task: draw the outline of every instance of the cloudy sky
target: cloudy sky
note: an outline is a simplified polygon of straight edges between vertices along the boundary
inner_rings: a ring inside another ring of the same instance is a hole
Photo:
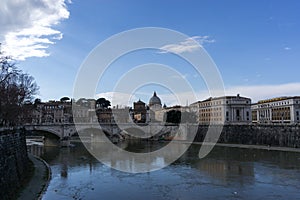
[[[130,53],[113,62],[101,79],[94,95],[112,98],[115,86],[121,78],[134,67],[147,63],[160,63],[170,66],[180,73],[182,78],[191,84],[196,94],[198,101],[207,98],[210,94],[202,77],[185,61],[174,55],[187,52],[192,53],[198,49],[199,45],[205,49],[217,66],[224,83],[227,95],[240,95],[252,98],[253,102],[262,99],[283,96],[300,95],[300,2],[295,0],[279,1],[245,1],[229,0],[225,2],[208,0],[204,1],[117,1],[41,0],[2,0],[0,6],[0,34],[1,50],[6,54],[13,56],[21,69],[35,77],[40,89],[39,97],[44,100],[58,99],[64,96],[72,97],[74,83],[81,65],[95,47],[113,35],[130,29],[146,27],[159,27],[171,29],[185,34],[190,37],[177,43],[167,43],[161,46],[160,50],[143,50]],[[168,87],[153,83],[152,85],[138,86],[135,91],[129,95],[118,90],[118,96],[112,104],[123,104],[140,99],[147,102],[155,89],[162,100],[167,105],[177,104],[176,99]],[[192,103],[187,91],[181,90],[186,98],[186,103]],[[164,74],[157,71],[159,77],[164,80]],[[177,77],[167,77],[176,79]]]

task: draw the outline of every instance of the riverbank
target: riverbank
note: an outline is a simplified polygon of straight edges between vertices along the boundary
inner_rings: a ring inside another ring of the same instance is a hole
[[[300,148],[281,147],[270,146],[260,145],[254,145],[236,144],[232,144],[216,143],[215,146],[231,147],[236,148],[256,149],[266,150],[277,151],[293,152],[297,152],[300,153]],[[193,142],[193,144],[197,144],[202,145],[204,144],[201,142]],[[208,145],[213,145],[210,143],[205,143]]]
[[[193,141],[198,142],[203,142],[206,136],[209,127],[212,132],[212,136],[210,136],[210,140],[214,133],[215,134],[218,136],[218,143],[227,144],[257,145],[274,147],[293,148],[300,148],[300,125],[223,125],[225,126],[218,125],[214,125],[210,127],[206,125],[199,125],[197,133]],[[216,130],[216,133],[213,132]]]
[[[41,199],[41,197],[44,192],[48,186],[48,184],[51,178],[51,170],[47,163],[43,160],[30,154],[29,153],[29,158],[33,164],[34,168],[34,171],[30,181],[28,183],[20,193],[18,199],[20,200],[37,199]]]
[[[27,152],[25,137],[25,132],[18,130],[14,130],[10,130],[0,131],[0,192],[0,199],[5,200],[16,199],[17,195],[20,190],[27,182],[30,178],[33,172],[32,165],[28,157]]]

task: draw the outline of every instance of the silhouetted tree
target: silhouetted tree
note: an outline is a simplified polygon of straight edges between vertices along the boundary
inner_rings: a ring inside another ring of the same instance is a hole
[[[62,102],[65,102],[70,100],[70,98],[68,97],[63,97],[59,100]]]
[[[173,110],[169,111],[168,111],[166,115],[166,122],[169,123],[180,123],[181,119],[181,111]]]
[[[98,108],[107,109],[110,105],[111,107],[111,105],[110,101],[105,99],[106,98],[100,98],[96,100],[96,108]]]
[[[41,99],[40,98],[36,98],[34,101],[34,105],[36,106],[38,104],[42,103]]]
[[[170,110],[172,111],[168,111],[165,116],[166,117],[165,121],[168,123],[197,123],[195,122],[197,121],[196,114],[192,112],[188,112],[184,111],[183,112],[176,110]]]
[[[2,53],[0,51],[0,126],[12,126],[21,123],[20,118],[24,109],[24,104],[32,101],[33,97],[38,91],[38,87],[34,80],[34,78],[18,69],[15,64],[10,57],[2,56]]]

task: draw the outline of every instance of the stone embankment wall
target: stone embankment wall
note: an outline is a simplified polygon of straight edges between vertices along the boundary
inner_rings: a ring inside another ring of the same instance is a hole
[[[22,132],[4,131],[0,133],[0,191],[0,199],[9,199],[16,198],[16,194],[18,190],[21,186],[23,180],[27,173],[26,169],[28,169],[29,163],[29,159],[27,153],[25,134]]]
[[[245,144],[250,145],[265,145],[285,147],[300,148],[300,129],[299,125],[240,125],[224,125],[221,135],[217,143]],[[207,132],[208,126],[203,125],[199,125],[198,131],[194,141],[198,142],[202,142]]]

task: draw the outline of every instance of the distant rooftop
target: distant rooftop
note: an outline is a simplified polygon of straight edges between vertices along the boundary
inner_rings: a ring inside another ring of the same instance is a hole
[[[264,100],[260,100],[257,102],[258,104],[261,103],[266,103],[278,101],[291,99],[300,98],[300,96],[295,96],[287,97],[289,96],[284,96],[282,97],[278,97]]]
[[[245,99],[249,99],[249,100],[251,99],[247,97],[243,97],[238,94],[235,96],[226,96],[214,97],[210,97],[204,100],[195,102],[190,105],[192,105],[197,103],[206,102],[214,100],[222,99],[224,98],[229,99],[238,98]]]

